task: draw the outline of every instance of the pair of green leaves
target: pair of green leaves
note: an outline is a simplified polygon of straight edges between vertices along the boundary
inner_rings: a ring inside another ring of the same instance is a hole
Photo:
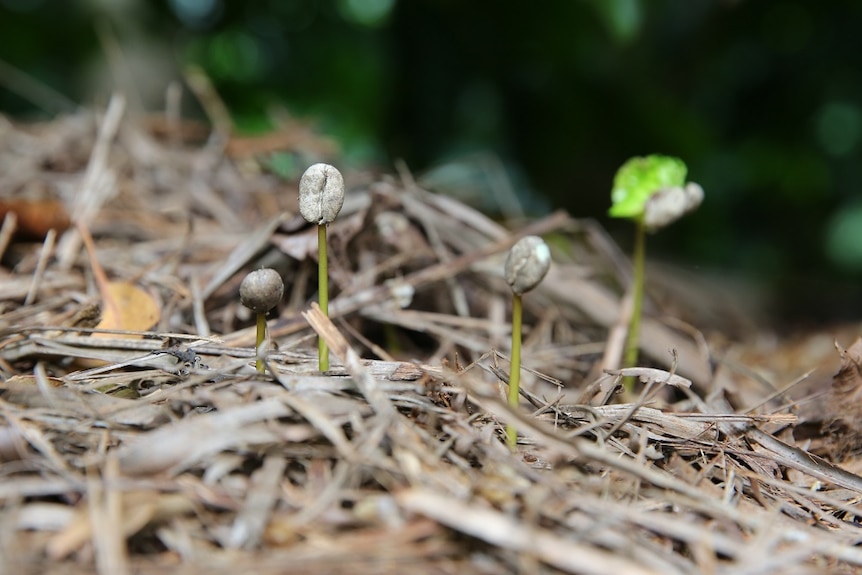
[[[629,218],[636,222],[635,250],[633,256],[632,310],[626,344],[624,361],[627,366],[632,367],[636,365],[639,347],[639,336],[644,288],[645,266],[645,233],[666,226],[697,207],[703,199],[703,190],[697,183],[685,183],[687,168],[680,158],[658,155],[631,158],[617,171],[611,195],[612,203],[609,213],[612,217]],[[631,391],[634,380],[628,380],[625,385]]]
[[[617,171],[611,195],[612,203],[609,214],[613,217],[638,219],[644,215],[649,201],[658,191],[684,187],[688,168],[680,158],[660,155],[651,155],[644,157],[635,157],[630,159]]]

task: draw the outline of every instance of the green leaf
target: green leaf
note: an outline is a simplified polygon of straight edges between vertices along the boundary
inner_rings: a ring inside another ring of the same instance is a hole
[[[676,186],[684,186],[687,168],[681,159],[674,157],[659,155],[650,155],[645,157],[635,157],[630,159],[617,170],[611,195],[612,205],[609,211],[609,216],[623,218],[638,218],[643,214],[646,203],[650,196],[662,188]]]

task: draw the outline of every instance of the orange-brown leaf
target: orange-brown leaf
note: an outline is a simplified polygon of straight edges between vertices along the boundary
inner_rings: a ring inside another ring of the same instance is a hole
[[[0,200],[0,221],[10,212],[15,213],[17,217],[17,236],[32,239],[43,239],[50,229],[54,229],[59,233],[64,231],[71,225],[64,203],[55,199],[37,199],[33,200],[24,198],[9,198]]]
[[[108,282],[106,291],[103,295],[107,301],[103,301],[101,321],[97,327],[101,329],[140,331],[150,330],[160,319],[160,310],[158,304],[150,294],[138,287],[128,282]]]

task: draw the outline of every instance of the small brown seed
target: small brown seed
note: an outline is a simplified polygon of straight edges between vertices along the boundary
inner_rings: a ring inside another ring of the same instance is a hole
[[[342,174],[333,166],[323,163],[318,163],[309,167],[302,176],[299,183],[299,207],[301,215],[309,222],[320,225],[329,223],[335,219],[343,206],[345,190]]]
[[[549,269],[551,260],[549,248],[545,242],[538,236],[526,236],[517,242],[511,249],[506,260],[504,270],[506,280],[515,294],[520,295],[534,289],[542,280]]]
[[[274,269],[264,268],[249,273],[243,280],[240,286],[240,298],[243,305],[256,313],[265,313],[277,305],[283,297],[284,285],[281,277]]]

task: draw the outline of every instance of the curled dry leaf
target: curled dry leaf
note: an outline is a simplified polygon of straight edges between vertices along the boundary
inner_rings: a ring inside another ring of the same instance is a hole
[[[829,418],[828,426],[835,434],[831,447],[833,451],[837,453],[840,459],[845,453],[854,453],[862,450],[862,425],[859,420],[862,415],[862,338],[855,341],[848,349],[839,349],[841,364],[839,371],[834,375],[827,401],[827,411]]]

